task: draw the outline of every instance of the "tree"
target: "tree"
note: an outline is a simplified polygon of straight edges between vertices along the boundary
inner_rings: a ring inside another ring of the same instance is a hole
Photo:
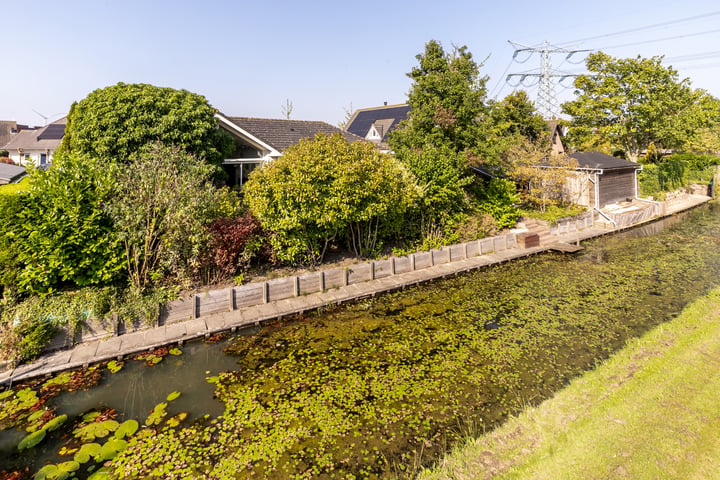
[[[140,292],[153,285],[160,283],[166,275],[171,275],[180,280],[186,280],[199,265],[199,261],[209,235],[206,228],[210,221],[216,217],[218,194],[211,181],[214,170],[212,166],[179,148],[153,143],[131,156],[129,165],[115,165],[115,183],[114,194],[106,208],[114,223],[119,240],[124,248],[128,273],[131,285],[135,291]]]
[[[142,84],[119,84],[95,90],[80,102],[73,104],[67,119],[67,124],[60,150],[72,152],[93,157],[125,162],[148,143],[158,141],[166,145],[175,145],[213,164],[219,164],[232,149],[232,141],[226,133],[218,128],[214,117],[215,111],[204,97],[187,91]]]
[[[662,57],[627,59],[616,59],[602,52],[589,54],[586,64],[591,74],[578,76],[574,83],[577,99],[563,104],[563,112],[572,116],[569,135],[576,144],[592,142],[591,137],[596,136],[610,144],[614,148],[623,150],[630,160],[637,161],[640,153],[652,142],[659,148],[678,148],[681,143],[680,137],[675,134],[678,120],[692,109],[695,97],[687,79],[680,80],[676,70],[662,65]]]
[[[347,235],[352,249],[360,256],[374,253],[382,228],[400,216],[417,195],[417,189],[411,176],[402,165],[391,157],[380,153],[368,142],[349,143],[339,134],[329,135],[319,134],[313,139],[305,139],[285,151],[283,156],[253,172],[244,187],[245,201],[254,214],[271,234],[271,241],[279,259],[292,262],[307,262],[314,264],[322,260],[329,245],[342,235]]]
[[[478,159],[480,163],[487,165],[502,165],[506,153],[519,143],[525,141],[535,142],[548,137],[549,131],[548,124],[536,110],[525,91],[521,90],[509,95],[499,102],[490,103],[488,116],[482,126],[483,132]]]
[[[445,52],[441,44],[433,39],[426,44],[424,52],[416,56],[418,63],[408,75],[413,81],[408,97],[408,103],[411,107],[408,117],[390,134],[389,143],[397,158],[406,165],[415,176],[423,190],[422,200],[418,203],[419,208],[412,217],[418,219],[421,235],[425,236],[444,229],[444,224],[457,213],[467,208],[467,201],[464,189],[471,181],[466,175],[467,156],[478,144],[480,128],[477,120],[486,114],[484,103],[487,77],[479,77],[479,67],[465,47],[454,47],[452,52]]]
[[[571,199],[566,199],[566,183],[571,171],[577,167],[577,161],[564,154],[551,154],[549,145],[544,142],[531,142],[527,140],[517,144],[509,153],[507,158],[510,162],[509,174],[519,187],[520,198],[525,203],[538,208],[544,212],[549,205],[571,203]]]
[[[409,148],[422,148],[426,145],[434,145],[440,148],[448,147],[455,152],[462,152],[474,148],[478,142],[478,120],[486,113],[485,102],[487,77],[479,77],[479,67],[465,47],[454,47],[452,52],[446,53],[439,42],[432,40],[426,44],[424,53],[415,56],[419,63],[408,75],[413,81],[407,101],[411,108],[408,118],[390,136],[390,146],[397,153]]]
[[[282,115],[285,119],[290,120],[293,110],[293,103],[288,99],[287,98],[285,104],[281,106],[281,111]]]

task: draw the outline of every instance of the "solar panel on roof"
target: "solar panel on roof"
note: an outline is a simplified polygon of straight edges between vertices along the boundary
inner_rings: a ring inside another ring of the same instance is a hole
[[[37,136],[38,140],[60,140],[64,137],[65,125],[63,124],[49,124],[46,128],[40,135]]]

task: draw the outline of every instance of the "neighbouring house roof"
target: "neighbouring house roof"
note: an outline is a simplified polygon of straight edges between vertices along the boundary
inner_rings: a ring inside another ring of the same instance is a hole
[[[9,142],[17,131],[17,123],[14,121],[6,121],[2,120],[4,121],[0,121],[0,148]]]
[[[577,152],[570,155],[570,157],[575,159],[578,163],[578,169],[601,170],[628,169],[630,168],[639,169],[643,168],[640,164],[595,151],[591,152]]]
[[[0,163],[0,185],[2,185],[16,182],[26,175],[26,171],[25,167],[10,164]]]
[[[246,140],[262,148],[278,154],[305,138],[311,138],[320,133],[332,134],[339,133],[347,140],[351,142],[362,140],[358,137],[322,121],[311,121],[276,119],[267,119],[243,117],[232,117],[219,114],[215,114],[221,121],[235,125],[235,133],[246,136]]]
[[[66,116],[60,119],[39,129],[27,130],[22,130],[15,134],[3,148],[10,151],[18,151],[21,149],[25,151],[49,150],[53,151],[57,149],[63,137],[66,124]]]
[[[379,137],[375,143],[387,143],[387,134],[397,127],[398,123],[407,119],[410,110],[410,106],[406,104],[359,109],[355,111],[348,121],[345,127],[346,131],[363,138],[371,138],[370,132],[374,131]]]
[[[561,125],[557,119],[553,119],[549,120],[546,120],[547,125],[550,132],[548,139],[552,149],[553,153],[558,154],[567,152],[566,151],[563,141],[563,138],[565,134],[565,127]]]

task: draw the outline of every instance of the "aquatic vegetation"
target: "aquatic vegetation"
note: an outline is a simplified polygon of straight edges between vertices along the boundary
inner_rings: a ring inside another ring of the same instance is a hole
[[[255,334],[232,337],[225,351],[238,361],[233,371],[206,371],[202,381],[214,385],[216,398],[224,403],[224,414],[187,422],[188,414],[171,411],[179,392],[171,392],[143,418],[119,422],[113,412],[94,414],[70,424],[86,444],[68,443],[66,453],[83,466],[73,474],[81,478],[219,478],[411,478],[413,466],[430,461],[467,432],[487,430],[528,404],[537,403],[637,335],[673,316],[690,300],[703,294],[720,279],[720,207],[713,206],[691,213],[692,219],[649,237],[634,231],[586,243],[586,250],[577,256],[542,255],[493,267],[470,274],[267,325]],[[35,386],[22,394],[0,394],[0,400],[13,403],[16,417],[0,412],[0,425],[32,425],[53,408],[41,402]],[[85,471],[84,466],[106,457],[100,470]],[[173,352],[149,352],[159,358]]]
[[[110,372],[112,373],[116,373],[122,370],[123,365],[124,367],[124,362],[120,361],[112,360],[107,363],[107,367]]]

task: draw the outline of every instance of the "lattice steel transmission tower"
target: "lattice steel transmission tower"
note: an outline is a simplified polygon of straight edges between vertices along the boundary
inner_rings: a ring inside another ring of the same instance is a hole
[[[530,87],[538,84],[538,91],[536,104],[539,112],[545,119],[557,118],[560,113],[560,107],[555,89],[555,82],[556,78],[560,84],[565,79],[579,76],[553,69],[551,55],[559,53],[566,54],[565,61],[576,64],[581,62],[574,62],[570,60],[573,55],[590,50],[572,50],[554,46],[546,41],[540,46],[532,47],[509,41],[515,49],[513,60],[518,63],[526,63],[534,53],[540,53],[541,65],[540,70],[508,74],[506,81],[509,85],[512,77],[519,77],[518,82],[513,87],[523,86]],[[527,51],[528,57],[522,61],[518,60],[518,55]],[[524,82],[529,78],[534,79],[535,83],[529,85]]]

